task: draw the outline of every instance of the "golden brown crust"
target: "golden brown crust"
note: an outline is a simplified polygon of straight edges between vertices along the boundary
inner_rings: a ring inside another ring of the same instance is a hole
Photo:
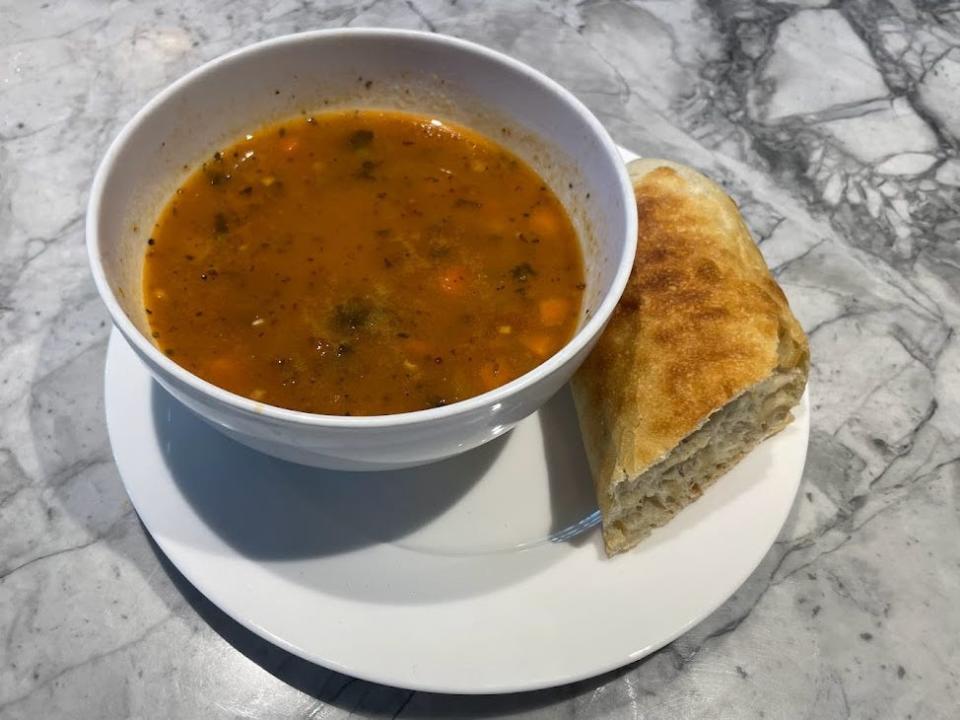
[[[689,168],[664,160],[642,159],[630,164],[639,215],[638,251],[627,288],[598,344],[573,380],[573,389],[601,509],[606,515],[617,484],[636,477],[660,460],[723,406],[775,372],[800,368],[806,377],[809,357],[806,337],[752,239],[733,201],[715,183]]]

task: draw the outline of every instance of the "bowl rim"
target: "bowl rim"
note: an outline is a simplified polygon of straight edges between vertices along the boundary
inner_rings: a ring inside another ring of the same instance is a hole
[[[584,324],[558,352],[521,376],[490,391],[439,407],[393,414],[347,416],[312,413],[266,404],[229,391],[197,376],[170,359],[142,334],[120,305],[106,275],[100,250],[100,215],[105,186],[120,153],[133,133],[151,113],[183,88],[241,57],[265,51],[277,46],[341,37],[398,38],[447,46],[500,63],[551,91],[582,118],[615,163],[626,214],[626,238],[637,238],[637,217],[632,186],[627,170],[611,137],[593,113],[567,89],[538,70],[504,53],[474,42],[439,33],[391,28],[335,28],[288,34],[264,40],[227,52],[196,67],[154,95],[123,127],[111,143],[96,171],[90,191],[85,222],[85,240],[89,263],[97,290],[115,325],[138,352],[164,372],[195,391],[244,414],[297,425],[330,428],[379,428],[431,423],[478,411],[491,405],[493,409],[519,391],[554,373],[580,352],[600,334],[625,289],[634,261],[636,245],[628,241],[612,282],[601,302]]]

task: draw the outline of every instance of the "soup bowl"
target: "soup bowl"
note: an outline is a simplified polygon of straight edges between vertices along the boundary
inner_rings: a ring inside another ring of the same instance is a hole
[[[635,254],[637,223],[632,187],[616,147],[597,119],[574,96],[541,73],[512,58],[473,43],[441,35],[397,30],[352,29],[309,32],[268,40],[222,56],[194,70],[161,92],[130,120],[110,146],[93,180],[86,220],[86,240],[94,280],[117,328],[164,389],[221,432],[252,448],[294,462],[333,469],[372,470],[407,467],[453,456],[495,438],[536,410],[568,380],[595,343],[625,287]],[[229,392],[194,375],[165,355],[152,341],[144,308],[141,283],[146,242],[160,209],[190,171],[213,151],[253,128],[289,115],[352,107],[398,109],[458,122],[488,135],[523,158],[547,181],[567,210],[577,230],[583,252],[586,288],[577,331],[561,350],[524,375],[494,390],[441,407],[392,415],[342,416],[313,414],[272,406]]]

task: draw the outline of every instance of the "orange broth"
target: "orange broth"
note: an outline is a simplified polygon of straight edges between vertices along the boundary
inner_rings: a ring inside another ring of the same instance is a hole
[[[161,213],[147,246],[143,281],[145,306],[155,344],[180,365],[222,388],[265,403],[306,412],[341,415],[391,414],[445,405],[483,393],[524,374],[558,351],[571,337],[577,326],[584,287],[583,262],[576,232],[560,201],[533,169],[491,139],[458,125],[393,111],[351,110],[290,119],[261,128],[212,156],[183,183]]]

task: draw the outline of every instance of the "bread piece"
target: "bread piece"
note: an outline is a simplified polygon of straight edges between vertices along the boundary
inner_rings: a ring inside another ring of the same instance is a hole
[[[790,411],[803,394],[809,367],[808,341],[751,237],[735,205],[719,186],[690,168],[664,160],[642,159],[629,164],[639,211],[638,251],[628,286],[598,344],[571,382],[603,520],[604,543],[609,556],[631,548],[702,494],[703,490],[762,440],[784,428],[792,419]]]

